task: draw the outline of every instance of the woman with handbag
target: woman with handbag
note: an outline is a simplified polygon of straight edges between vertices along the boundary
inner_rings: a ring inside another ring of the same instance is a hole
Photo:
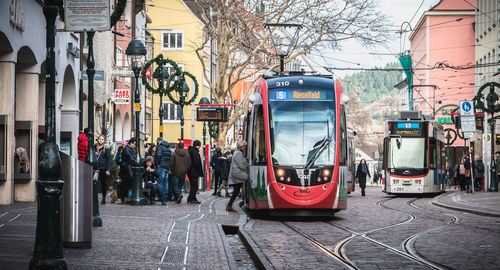
[[[232,205],[236,198],[239,194],[241,189],[246,181],[248,181],[249,175],[249,164],[247,159],[244,154],[246,152],[247,142],[243,141],[237,141],[237,149],[234,154],[231,160],[230,170],[228,180],[228,185],[233,187],[233,192],[225,211],[233,212],[235,211],[232,206]]]
[[[100,135],[97,140],[97,143],[95,147],[96,151],[98,174],[98,181],[100,181],[101,185],[102,199],[101,204],[105,204],[106,200],[106,194],[108,189],[106,179],[110,175],[111,167],[111,161],[110,150],[105,145],[105,135]]]

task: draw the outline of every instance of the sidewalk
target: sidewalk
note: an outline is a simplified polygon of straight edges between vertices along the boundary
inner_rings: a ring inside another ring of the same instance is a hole
[[[432,202],[435,205],[446,208],[459,211],[466,212],[479,215],[489,216],[500,217],[500,192],[477,192],[473,194],[470,194],[450,189],[445,193],[440,195],[434,198]]]
[[[229,258],[233,258],[227,248],[228,242],[219,224],[236,225],[246,222],[246,216],[235,213],[229,213],[224,210],[229,198],[213,197],[209,191],[199,193],[198,198],[203,203],[198,205],[187,204],[185,200],[187,193],[181,205],[169,202],[167,206],[136,206],[113,204],[100,205],[100,211],[103,222],[103,227],[93,229],[92,249],[64,249],[64,256],[69,269],[230,269],[233,263]],[[2,269],[27,269],[32,255],[34,245],[36,224],[36,203],[17,203],[12,206],[0,206],[0,264]]]

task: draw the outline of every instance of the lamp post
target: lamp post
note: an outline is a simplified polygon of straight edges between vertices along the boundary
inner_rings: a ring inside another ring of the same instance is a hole
[[[97,170],[97,162],[95,154],[94,143],[94,86],[93,84],[95,72],[95,63],[93,53],[93,39],[95,32],[91,31],[92,32],[86,32],[88,40],[88,49],[87,68],[86,72],[88,77],[88,141],[88,147],[85,162],[93,167],[94,171]],[[98,180],[94,178],[93,183],[93,227],[102,227],[102,220],[100,216],[98,200],[98,195],[97,191],[98,187]]]
[[[164,84],[164,79],[169,77],[168,71],[165,67],[159,66],[158,67],[153,74],[153,78],[155,78],[158,80],[159,92],[159,123],[160,121],[159,128],[159,137],[163,137],[164,128],[163,125],[163,121],[164,111],[162,97],[163,99],[163,89],[165,88],[163,84]]]
[[[183,107],[185,106],[185,101],[190,89],[189,88],[186,82],[184,80],[182,88],[179,94],[181,110],[181,118],[180,122],[181,126],[181,141],[184,142],[184,111]]]
[[[67,269],[67,265],[65,261],[62,248],[61,229],[60,202],[62,195],[64,182],[60,180],[61,178],[61,161],[59,153],[59,149],[56,143],[55,104],[55,50],[54,52],[56,30],[55,23],[59,10],[56,1],[46,1],[43,11],[46,19],[46,45],[47,49],[46,64],[46,102],[45,106],[46,118],[46,134],[45,141],[38,147],[39,177],[40,180],[36,181],[37,201],[37,217],[35,242],[32,259],[29,264],[29,269]]]
[[[280,58],[280,75],[282,75],[284,71],[284,60],[289,53],[292,47],[294,46],[298,36],[299,31],[302,25],[298,24],[265,24],[266,28],[271,32],[271,40],[277,54]],[[270,29],[274,27],[274,31]]]
[[[203,124],[203,144],[205,148],[206,142],[206,121],[204,121]],[[210,102],[208,98],[204,97],[202,97],[199,102],[201,104],[210,104]]]
[[[135,121],[136,125],[135,129],[136,147],[136,161],[133,167],[133,178],[134,180],[132,192],[132,198],[130,202],[131,205],[145,205],[145,200],[143,194],[141,174],[142,167],[140,157],[139,118],[139,114],[141,109],[140,102],[140,92],[138,82],[141,69],[141,65],[147,52],[147,51],[144,45],[140,40],[134,39],[128,45],[126,52],[127,56],[129,57],[132,64],[132,69],[134,73],[135,79],[135,85],[134,102],[135,114],[136,118]]]

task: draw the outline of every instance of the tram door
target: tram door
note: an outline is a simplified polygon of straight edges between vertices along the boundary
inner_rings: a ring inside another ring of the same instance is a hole
[[[381,176],[382,180],[381,179],[383,186],[384,184],[384,190],[388,191],[387,186],[387,180],[388,174],[387,172],[388,168],[387,164],[388,160],[389,148],[388,141],[389,143],[389,138],[385,137],[383,143],[383,162],[382,167],[383,167]]]

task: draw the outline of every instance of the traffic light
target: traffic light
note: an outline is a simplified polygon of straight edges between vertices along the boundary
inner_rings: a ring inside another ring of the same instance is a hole
[[[460,116],[461,115],[454,115],[456,116],[452,116],[453,122],[454,120],[455,128],[456,130],[461,129]]]
[[[476,115],[475,118],[476,130],[483,131],[484,131],[484,115]]]

